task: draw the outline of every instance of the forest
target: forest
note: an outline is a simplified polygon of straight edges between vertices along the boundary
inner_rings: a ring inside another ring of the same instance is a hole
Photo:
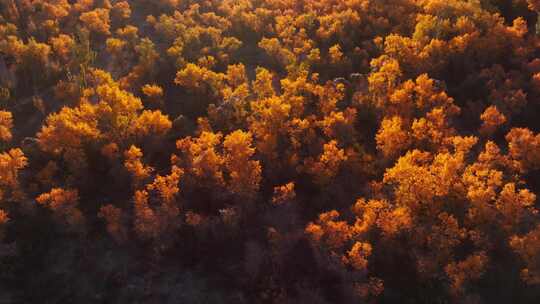
[[[121,303],[251,304],[446,303],[451,304],[540,303],[540,198],[540,125],[540,0],[0,0],[0,303]]]

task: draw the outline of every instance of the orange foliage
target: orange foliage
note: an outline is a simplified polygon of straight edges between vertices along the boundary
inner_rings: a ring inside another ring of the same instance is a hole
[[[502,125],[506,122],[506,118],[503,114],[499,112],[496,106],[490,106],[485,110],[481,116],[481,119],[483,123],[480,130],[480,133],[488,135],[492,134],[498,127]]]
[[[383,154],[384,156],[389,158],[397,156],[400,152],[404,150],[408,147],[410,140],[409,135],[406,130],[402,127],[403,123],[402,119],[398,116],[393,116],[395,117],[384,119],[381,124],[381,127],[376,135],[377,147]]]
[[[159,220],[155,212],[149,207],[149,203],[148,192],[144,190],[137,190],[134,196],[135,228],[135,232],[143,239],[149,239],[156,238],[159,234]]]
[[[13,126],[13,120],[12,115],[10,112],[4,111],[0,111],[0,140],[3,141],[7,141],[11,140],[12,136],[11,130]]]
[[[144,165],[142,161],[143,154],[141,150],[135,146],[132,145],[129,149],[124,152],[125,161],[124,164],[125,167],[132,176],[133,180],[133,184],[135,188],[139,187],[143,181],[147,179],[153,171],[153,168],[148,166]]]
[[[77,230],[81,229],[85,222],[84,216],[78,208],[79,198],[78,191],[74,189],[53,188],[50,192],[39,195],[36,200],[39,204],[44,206],[52,211],[55,216],[63,223],[67,224],[74,229]]]
[[[221,155],[216,150],[217,146],[221,143],[222,135],[209,132],[203,131],[199,137],[194,139],[189,137],[179,140],[176,144],[178,149],[185,153],[187,163],[184,168],[189,168],[190,173],[194,175],[197,179],[210,181],[218,185],[224,185],[224,180],[222,167],[225,161]]]
[[[290,182],[282,186],[274,187],[274,193],[272,199],[272,203],[275,205],[280,205],[294,200],[296,196],[295,189],[295,184],[294,182]]]
[[[322,154],[315,160],[307,159],[305,164],[308,170],[314,177],[317,184],[324,185],[331,182],[333,178],[335,178],[338,173],[342,163],[346,161],[348,158],[345,154],[344,150],[339,148],[336,141],[334,140],[324,144]]]
[[[18,182],[19,171],[24,168],[28,165],[28,161],[21,149],[16,149],[12,149],[7,152],[0,153],[0,199],[6,199],[5,195],[6,191],[11,190],[14,198],[20,198],[21,194],[19,187],[19,180]]]
[[[134,195],[135,215],[135,231],[140,238],[147,240],[155,240],[169,236],[171,232],[178,227],[178,218],[180,211],[176,198],[180,190],[179,183],[184,171],[177,167],[173,167],[171,174],[164,176],[157,175],[152,183],[148,184],[145,190],[137,190]],[[155,191],[158,195],[157,201],[150,195]]]
[[[521,277],[527,284],[534,285],[540,284],[540,235],[540,226],[538,226],[525,235],[521,237],[517,235],[512,236],[509,243],[512,248],[520,257],[526,266],[521,270]]]
[[[521,163],[521,169],[524,170],[536,168],[540,166],[540,134],[535,135],[533,132],[528,129],[520,128],[514,128],[505,136],[508,143],[509,153],[511,157]]]
[[[250,125],[249,128],[256,138],[256,146],[258,151],[270,158],[277,158],[277,146],[280,133],[284,132],[286,127],[285,124],[290,114],[291,106],[279,97],[274,96],[251,103],[252,114],[249,120]],[[269,95],[269,92],[264,93],[264,91],[259,90],[261,95]]]
[[[223,144],[225,150],[224,163],[229,173],[230,179],[228,186],[231,192],[248,196],[252,196],[257,192],[261,178],[261,172],[262,170],[259,161],[250,160],[256,151],[252,146],[252,137],[250,133],[248,133],[238,130],[225,137]]]
[[[482,276],[485,271],[488,262],[488,258],[484,252],[480,252],[466,258],[465,260],[459,262],[455,262],[447,265],[445,269],[446,273],[451,281],[451,289],[453,293],[458,295],[462,293],[467,284],[471,281],[478,280]]]
[[[84,25],[86,27],[91,31],[95,32],[99,34],[110,35],[110,10],[103,8],[98,8],[91,11],[82,13],[79,19]]]
[[[163,96],[163,90],[160,86],[156,85],[147,84],[142,87],[142,91],[144,95],[148,97],[153,103],[160,101]]]
[[[349,225],[344,221],[336,221],[340,214],[337,211],[333,210],[328,212],[320,214],[316,223],[309,223],[305,230],[312,241],[316,244],[321,246],[324,245],[328,246],[332,250],[342,249],[352,236],[352,231]]]
[[[7,212],[1,209],[0,210],[0,240],[3,240],[5,235],[5,228],[6,224],[8,224],[10,220],[9,216]]]
[[[236,276],[226,276],[243,302],[264,303],[383,302],[398,299],[407,302],[481,303],[501,295],[501,301],[537,299],[540,281],[540,231],[536,180],[540,166],[540,136],[536,119],[540,93],[539,24],[540,0],[489,1],[429,0],[265,0],[180,1],[122,0],[5,0],[0,9],[0,104],[0,165],[0,237],[24,249],[13,256],[16,265],[26,265],[24,248],[33,248],[35,240],[53,242],[42,248],[74,248],[81,252],[94,243],[78,264],[69,262],[70,254],[45,254],[29,265],[52,265],[38,279],[46,282],[50,273],[64,273],[62,264],[91,270],[93,258],[110,255],[115,262],[116,247],[129,260],[146,259],[144,263],[126,263],[127,269],[105,268],[116,283],[125,281],[124,275],[143,271],[144,296],[134,292],[132,302],[157,301],[155,287],[164,279],[161,265],[180,266],[186,274],[230,264]],[[83,302],[86,294],[101,295],[99,300],[111,303],[110,292],[85,279],[81,296],[77,279],[69,293],[71,302]],[[60,226],[44,235],[38,229],[28,234],[26,222],[51,213]],[[108,247],[93,225],[97,216],[118,246]],[[24,293],[19,291],[15,301],[30,301],[43,294]],[[92,202],[97,196],[130,204],[105,204]],[[82,232],[89,227],[89,235],[62,235],[63,229]],[[27,196],[33,196],[46,213],[36,211]],[[225,294],[218,288],[211,294],[220,300]],[[11,287],[13,274],[8,266],[6,279]],[[499,147],[503,132],[508,146]],[[179,253],[183,261],[168,262]],[[493,293],[491,288],[502,288],[506,291]],[[295,279],[295,287],[283,285]],[[211,275],[223,280],[222,272]],[[515,270],[521,270],[522,285]],[[291,260],[300,266],[289,268]]]
[[[168,118],[168,116],[162,114],[161,111],[154,111],[145,110],[141,114],[133,123],[132,130],[130,130],[134,135],[139,137],[143,137],[151,135],[158,136],[163,136],[170,130],[172,126],[172,122]]]
[[[372,254],[372,248],[370,244],[366,243],[356,242],[353,246],[350,251],[348,251],[346,256],[343,257],[344,263],[349,264],[357,271],[366,271],[368,262],[367,258]]]
[[[122,218],[122,210],[109,204],[101,207],[99,212],[98,217],[105,220],[108,233],[118,242],[121,243],[125,241],[127,237],[127,228],[124,226]]]

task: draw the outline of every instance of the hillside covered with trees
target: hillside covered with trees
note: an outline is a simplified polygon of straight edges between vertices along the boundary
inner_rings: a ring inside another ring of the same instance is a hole
[[[0,303],[267,303],[271,304],[396,303],[540,303],[540,179],[540,0],[0,0]]]

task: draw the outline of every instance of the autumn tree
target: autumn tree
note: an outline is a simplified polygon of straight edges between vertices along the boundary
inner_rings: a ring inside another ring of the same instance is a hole
[[[50,192],[39,195],[35,200],[41,205],[52,211],[53,214],[61,224],[67,224],[72,229],[78,231],[84,228],[85,219],[84,216],[78,207],[79,201],[78,190],[73,189],[52,188]]]
[[[154,169],[151,167],[145,165],[142,161],[143,154],[141,150],[135,146],[131,146],[129,149],[124,152],[125,162],[124,160],[124,165],[133,178],[133,184],[135,189],[142,185],[145,180],[150,177],[150,175]]]
[[[146,84],[141,89],[143,93],[151,102],[155,104],[159,104],[162,103],[162,99],[164,94],[163,89],[163,88],[157,85],[153,84]]]
[[[158,110],[154,111],[145,110],[141,112],[143,108],[141,100],[130,93],[121,89],[108,73],[100,70],[93,70],[93,80],[96,84],[96,88],[87,89],[78,106],[74,107],[64,107],[60,112],[49,115],[44,125],[37,136],[42,150],[55,155],[63,155],[72,165],[75,172],[86,160],[86,148],[103,140],[116,143],[124,146],[128,146],[138,140],[141,141],[150,135],[154,135],[158,138],[164,136],[172,126],[170,120]],[[90,102],[97,99],[97,103]]]
[[[11,198],[16,199],[20,199],[23,195],[22,189],[20,189],[19,178],[19,171],[26,167],[28,165],[28,161],[21,149],[16,148],[0,154],[0,199],[7,200]]]
[[[231,192],[251,197],[257,192],[261,179],[262,168],[259,162],[251,159],[255,153],[255,148],[252,147],[252,138],[251,134],[238,130],[226,136],[224,140],[223,145],[225,151],[224,160],[225,167],[229,173],[230,179],[228,182],[228,186]]]
[[[508,143],[509,153],[510,156],[521,164],[521,169],[525,171],[529,169],[533,169],[537,167],[540,162],[538,158],[538,151],[540,147],[540,135],[536,135],[528,129],[524,128],[514,128],[505,136]]]
[[[167,243],[166,238],[174,238],[174,232],[178,227],[180,223],[179,218],[180,210],[180,206],[176,198],[180,190],[179,183],[185,171],[173,165],[170,175],[164,176],[156,175],[152,183],[147,184],[144,190],[137,190],[133,198],[134,202],[135,220],[134,218],[135,231],[139,237],[145,240],[152,240],[157,241],[156,245],[161,246]],[[163,244],[158,243],[163,241]]]
[[[275,96],[273,97],[269,97],[256,102],[252,102],[251,105],[252,112],[250,117],[248,117],[249,129],[256,138],[256,146],[258,151],[269,158],[272,159],[276,158],[278,154],[279,135],[284,133],[286,130],[286,124],[292,107],[281,98]],[[265,91],[258,91],[264,95],[269,94],[270,91],[263,93]]]
[[[339,148],[337,142],[333,140],[323,145],[323,151],[318,158],[314,159],[307,159],[305,165],[309,173],[313,175],[314,179],[317,184],[324,185],[330,183],[336,176],[339,172],[341,166],[343,162],[347,160],[347,157],[344,150]]]
[[[540,228],[536,227],[535,229],[522,236],[516,235],[512,236],[509,243],[512,248],[520,257],[524,263],[524,267],[521,270],[521,277],[526,284],[535,285],[540,283],[540,270],[539,251],[540,253],[539,240]]]
[[[110,35],[110,13],[109,9],[103,8],[96,8],[94,10],[82,13],[79,19],[84,25],[87,29],[98,34]]]
[[[0,140],[4,141],[8,141],[11,140],[12,136],[13,120],[12,115],[10,112],[4,111],[0,111]]]
[[[125,241],[127,237],[128,231],[123,219],[124,215],[121,209],[109,204],[101,207],[99,212],[97,216],[105,221],[106,225],[107,232],[113,237],[116,242],[121,243]]]
[[[488,135],[492,134],[499,127],[506,122],[506,118],[503,114],[499,112],[496,106],[490,106],[483,112],[481,116],[482,124],[480,131],[480,133]]]
[[[295,183],[294,182],[290,182],[286,184],[281,186],[274,187],[274,193],[271,202],[275,205],[280,205],[293,201],[296,197],[295,187]]]
[[[392,157],[397,155],[406,148],[410,144],[410,140],[409,135],[406,130],[402,127],[403,122],[399,116],[394,116],[394,117],[383,120],[379,131],[376,136],[377,148],[382,152],[385,157]]]
[[[183,161],[183,167],[188,168],[189,172],[192,176],[201,182],[224,186],[223,164],[225,160],[218,150],[218,148],[222,140],[223,135],[204,131],[198,138],[193,138],[189,137],[181,139],[176,142],[177,148],[186,155]]]

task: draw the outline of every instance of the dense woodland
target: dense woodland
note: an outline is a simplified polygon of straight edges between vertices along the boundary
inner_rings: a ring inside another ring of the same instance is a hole
[[[540,303],[540,213],[540,117],[540,0],[0,0],[0,303],[331,303]]]

